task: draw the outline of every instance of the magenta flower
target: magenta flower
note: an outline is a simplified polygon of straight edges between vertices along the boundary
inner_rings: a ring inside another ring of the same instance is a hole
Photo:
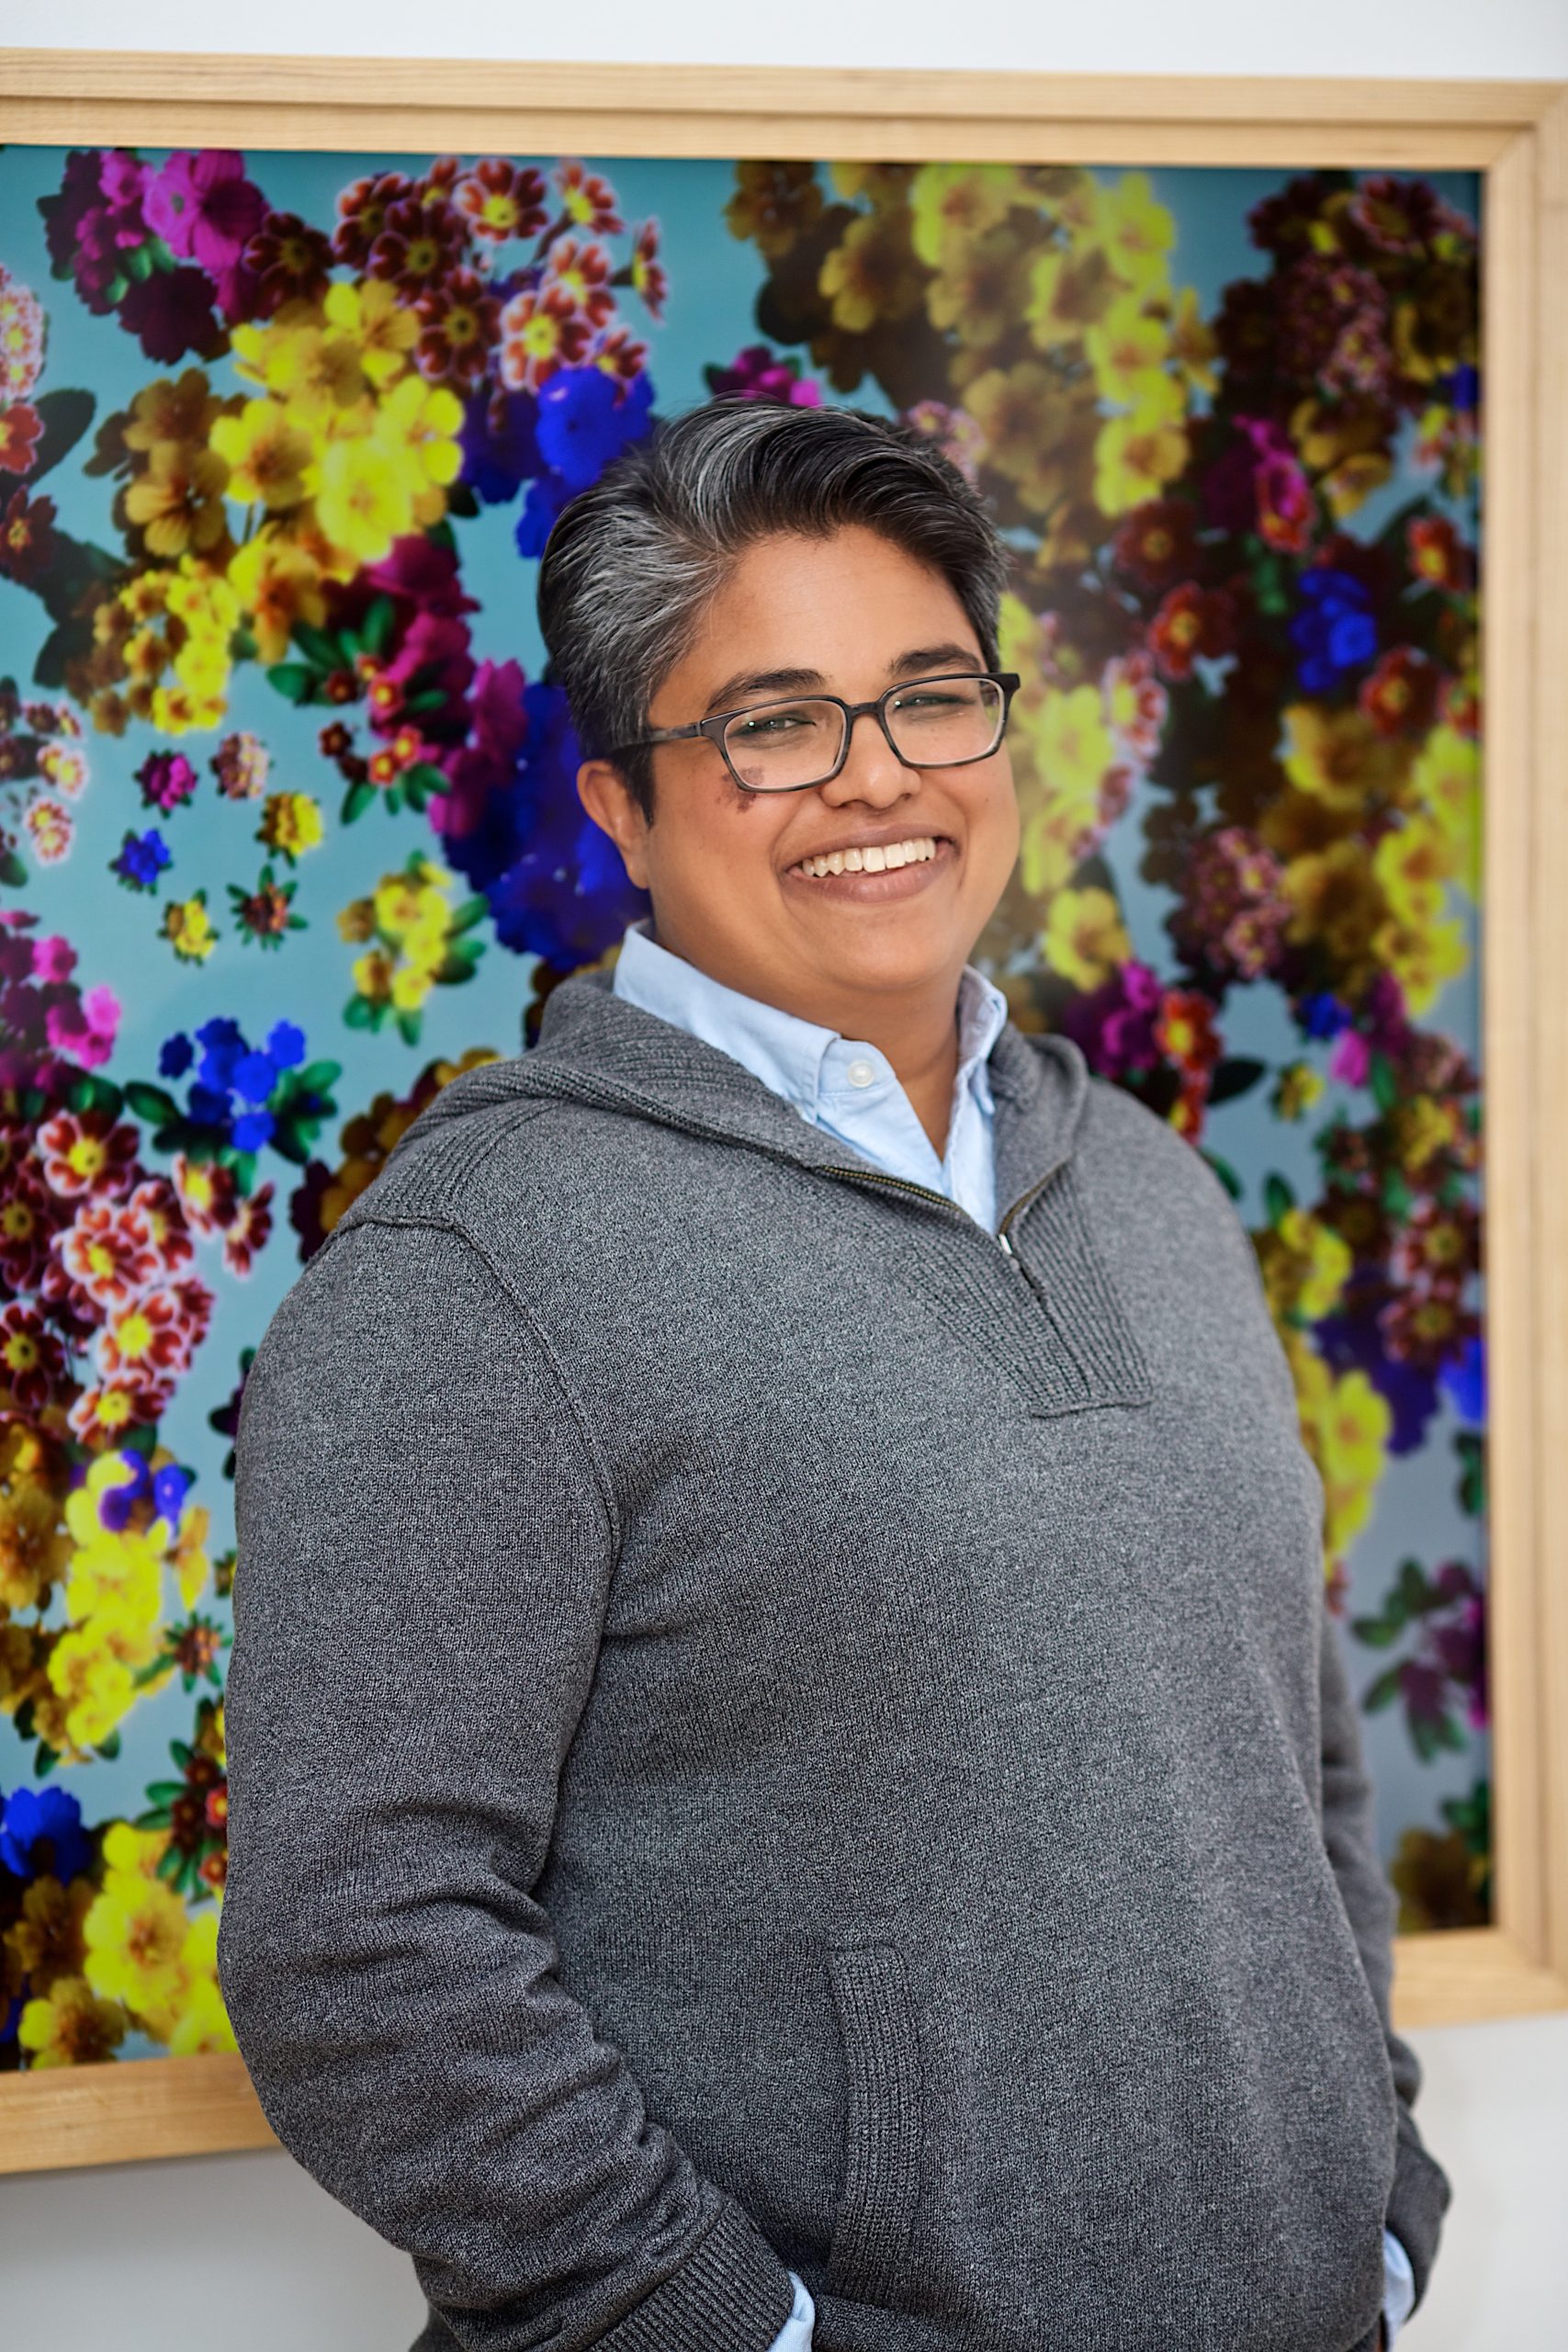
[[[32,976],[46,982],[62,982],[67,980],[77,961],[77,953],[62,934],[52,934],[32,944]]]
[[[141,786],[143,804],[167,814],[188,800],[195,790],[198,777],[189,760],[181,752],[158,752],[149,754],[136,773],[136,779]]]
[[[207,149],[197,152],[182,151],[172,154],[146,193],[146,219],[175,255],[193,259],[214,278],[238,266],[247,243],[260,230],[268,209],[260,191],[245,178],[243,157],[231,150]]]

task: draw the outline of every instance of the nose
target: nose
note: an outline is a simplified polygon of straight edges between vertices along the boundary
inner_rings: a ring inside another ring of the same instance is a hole
[[[843,766],[837,776],[818,787],[826,804],[834,808],[859,801],[879,808],[889,807],[919,788],[919,772],[903,764],[893,752],[873,711],[865,711],[852,718],[849,746]]]

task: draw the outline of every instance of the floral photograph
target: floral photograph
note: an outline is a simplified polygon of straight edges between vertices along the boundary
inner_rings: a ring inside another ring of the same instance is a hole
[[[612,958],[644,901],[575,797],[580,746],[536,631],[536,571],[555,515],[624,448],[711,394],[872,410],[928,435],[986,495],[1012,552],[1000,658],[1022,678],[1009,733],[1023,820],[1019,868],[976,955],[1025,1031],[1063,1033],[1209,1160],[1248,1229],[1325,1497],[1325,1576],[1350,1667],[1402,1931],[1483,1925],[1491,1917],[1479,956],[1481,873],[1479,184],[1467,175],[11,148],[0,153],[0,2071],[232,2050],[214,1964],[227,1857],[223,1678],[232,1631],[234,1430],[251,1354],[283,1295],[425,1104],[462,1069],[525,1049],[554,985]]]

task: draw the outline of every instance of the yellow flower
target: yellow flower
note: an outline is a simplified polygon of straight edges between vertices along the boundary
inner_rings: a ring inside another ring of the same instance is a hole
[[[129,2020],[118,2004],[97,1997],[88,1981],[76,1975],[56,1981],[46,1997],[30,1999],[24,2005],[17,2030],[19,2042],[30,2056],[30,2066],[36,2070],[102,2063],[123,2041]]]
[[[1292,1122],[1300,1120],[1319,1102],[1326,1087],[1323,1075],[1305,1063],[1293,1061],[1280,1069],[1269,1096],[1270,1107],[1280,1118]]]
[[[231,348],[238,375],[265,388],[288,406],[295,422],[320,430],[331,430],[343,412],[358,407],[367,394],[367,377],[355,338],[343,334],[329,336],[323,333],[320,314],[309,306],[288,306],[265,326],[238,324],[231,332]]]
[[[1055,245],[1041,254],[1032,266],[1024,314],[1033,342],[1043,349],[1079,341],[1089,328],[1103,319],[1120,290],[1108,258],[1096,245]]]
[[[934,268],[944,266],[953,248],[968,245],[1002,222],[1021,196],[1018,171],[1010,164],[924,164],[915,174],[908,191],[913,249],[920,260]]]
[[[84,1928],[87,1952],[85,1975],[94,1991],[104,1997],[121,2001],[160,2040],[167,2039],[180,1997],[189,1982],[183,1961],[190,1923],[182,1902],[167,1883],[140,1872],[108,1869],[101,1891],[87,1914]]]
[[[908,223],[901,216],[875,212],[858,216],[847,228],[841,240],[825,257],[818,275],[818,289],[829,300],[833,325],[849,333],[865,333],[880,322],[906,318],[919,301],[922,288],[919,267],[908,241]]]
[[[369,899],[362,899],[352,902],[339,912],[336,919],[340,937],[348,944],[360,944],[369,940],[375,935],[376,924],[375,910]]]
[[[1469,952],[1463,926],[1460,922],[1407,923],[1392,915],[1375,930],[1371,944],[1374,952],[1400,982],[1408,1011],[1418,1017],[1428,1013],[1447,980],[1461,976],[1468,967]]]
[[[182,556],[190,548],[209,549],[224,536],[227,526],[221,501],[229,471],[221,456],[209,449],[164,443],[154,446],[147,469],[133,480],[124,492],[124,507],[128,521],[142,530],[150,552],[164,557]]]
[[[389,999],[393,976],[396,968],[394,960],[383,947],[376,946],[355,960],[352,967],[354,984],[359,994],[373,1002]]]
[[[63,1703],[65,1729],[72,1747],[82,1753],[104,1744],[130,1710],[138,1694],[129,1666],[112,1652],[96,1628],[86,1626],[67,1630],[55,1644],[49,1659],[48,1680]]]
[[[1352,1369],[1337,1380],[1299,1331],[1282,1333],[1295,1376],[1303,1438],[1325,1484],[1325,1548],[1329,1560],[1340,1559],[1369,1518],[1384,1464],[1393,1421],[1391,1407],[1363,1372]]]
[[[178,2006],[177,2019],[167,2040],[171,2056],[234,2051],[238,2045],[216,1981],[209,1975],[200,1975],[193,1979]]]
[[[1187,461],[1188,438],[1185,427],[1156,413],[1164,395],[1151,396],[1146,386],[1138,411],[1108,419],[1098,435],[1095,450],[1095,497],[1102,514],[1113,518],[1158,495],[1163,487],[1180,474]]]
[[[211,953],[217,938],[202,899],[197,896],[189,899],[170,901],[165,907],[161,934],[173,944],[176,957],[181,961],[201,962]]]
[[[1097,820],[1100,796],[1107,773],[1116,763],[1115,746],[1105,719],[1102,694],[1096,685],[1085,684],[1067,691],[1049,688],[1021,734],[1021,749],[1034,775],[1024,779],[1021,876],[1025,890],[1039,897],[1057,888],[1071,869],[1084,840]]]
[[[1093,989],[1130,958],[1131,944],[1113,895],[1097,887],[1082,890],[1064,889],[1053,899],[1041,938],[1041,948],[1050,966],[1081,989]]]
[[[265,845],[292,860],[321,842],[325,835],[320,804],[309,795],[298,792],[283,792],[270,796],[265,801],[257,837]]]
[[[1168,384],[1163,367],[1169,346],[1168,330],[1157,317],[1145,311],[1135,295],[1120,298],[1106,313],[1104,319],[1086,331],[1083,342],[1102,398],[1118,402],[1136,403],[1150,374]],[[1183,405],[1178,390],[1177,413]]]
[[[1408,782],[1410,801],[1427,810],[1455,853],[1455,875],[1472,896],[1478,892],[1481,876],[1480,765],[1478,743],[1448,725],[1434,728],[1422,747]]]
[[[407,466],[414,481],[417,519],[427,524],[438,520],[446,503],[441,497],[422,503],[422,492],[443,489],[456,479],[462,466],[459,438],[465,413],[456,395],[446,387],[431,385],[415,374],[396,385],[381,402],[371,437]]]
[[[1358,840],[1338,840],[1323,849],[1288,860],[1282,870],[1281,886],[1293,909],[1287,933],[1292,943],[1318,942],[1344,970],[1341,979],[1359,975],[1371,950],[1373,933],[1383,913],[1382,896]]]
[[[1330,809],[1359,813],[1399,796],[1410,766],[1410,749],[1396,739],[1384,738],[1357,706],[1335,711],[1316,703],[1289,706],[1283,714],[1287,742],[1282,763],[1287,777],[1303,792],[1322,800]]]
[[[1111,187],[1099,189],[1094,232],[1118,278],[1141,296],[1164,289],[1168,283],[1166,257],[1175,244],[1175,223],[1169,211],[1156,202],[1146,173],[1125,173]]]
[[[1373,868],[1386,898],[1391,914],[1400,922],[1414,925],[1435,922],[1443,910],[1447,885],[1456,864],[1453,845],[1429,816],[1418,811],[1378,840],[1373,854]]]
[[[387,553],[394,539],[412,530],[414,520],[414,485],[408,478],[409,469],[378,438],[338,439],[329,446],[322,461],[317,512],[321,526],[336,548],[358,565],[375,561]]]
[[[433,970],[420,961],[401,964],[393,974],[390,989],[390,1001],[395,1011],[411,1012],[419,1009],[434,985]]]
[[[109,1608],[123,1619],[156,1619],[162,1605],[164,1542],[129,1528],[117,1532],[99,1525],[73,1558],[64,1593],[68,1613],[77,1623]],[[152,1528],[166,1536],[167,1521],[155,1521]]]
[[[1204,322],[1195,288],[1184,288],[1178,298],[1170,334],[1170,354],[1190,389],[1213,392],[1219,380],[1214,364],[1219,351],[1218,335]]]
[[[243,503],[259,503],[269,510],[297,506],[313,489],[314,442],[276,402],[267,400],[251,400],[237,416],[221,416],[212,428],[211,446],[229,467],[229,496]]]
[[[210,1511],[205,1505],[188,1504],[182,1512],[177,1538],[171,1557],[184,1606],[187,1611],[193,1608],[209,1577],[209,1561],[207,1547],[210,1525]]]
[[[1277,1227],[1278,1237],[1293,1267],[1290,1302],[1311,1321],[1326,1316],[1338,1301],[1353,1266],[1353,1253],[1340,1234],[1298,1205],[1286,1209]]]
[[[321,567],[313,553],[297,542],[265,529],[237,552],[229,567],[228,579],[256,638],[259,658],[267,663],[283,661],[297,620],[319,628],[326,617]]]
[[[1007,368],[987,368],[966,388],[965,407],[983,435],[987,459],[1016,484],[1021,503],[1038,514],[1055,503],[1063,494],[1075,457],[1071,440],[1075,392],[1055,370],[1036,360],[1024,360]]]
[[[126,1876],[139,1875],[150,1881],[157,1881],[157,1867],[168,1849],[171,1832],[165,1829],[141,1830],[126,1820],[112,1823],[104,1834],[103,1857],[106,1870]]]
[[[400,306],[394,288],[386,280],[372,278],[358,284],[339,281],[329,288],[323,304],[326,321],[349,341],[367,377],[380,389],[403,372],[421,329],[415,311]]]
[[[42,1996],[62,1978],[79,1976],[85,1959],[83,1923],[96,1894],[89,1881],[80,1877],[64,1885],[55,1877],[45,1874],[26,1887],[21,1899],[21,1915],[2,1939],[12,1967],[29,1981],[33,1994]]]

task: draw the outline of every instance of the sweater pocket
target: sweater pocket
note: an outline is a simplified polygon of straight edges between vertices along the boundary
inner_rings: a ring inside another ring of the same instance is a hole
[[[918,2201],[923,2115],[921,2067],[917,2021],[902,1954],[890,1944],[829,1945],[826,1957],[841,2041],[845,2083],[842,2164],[827,2275],[829,2293],[873,2304],[896,2304]]]

